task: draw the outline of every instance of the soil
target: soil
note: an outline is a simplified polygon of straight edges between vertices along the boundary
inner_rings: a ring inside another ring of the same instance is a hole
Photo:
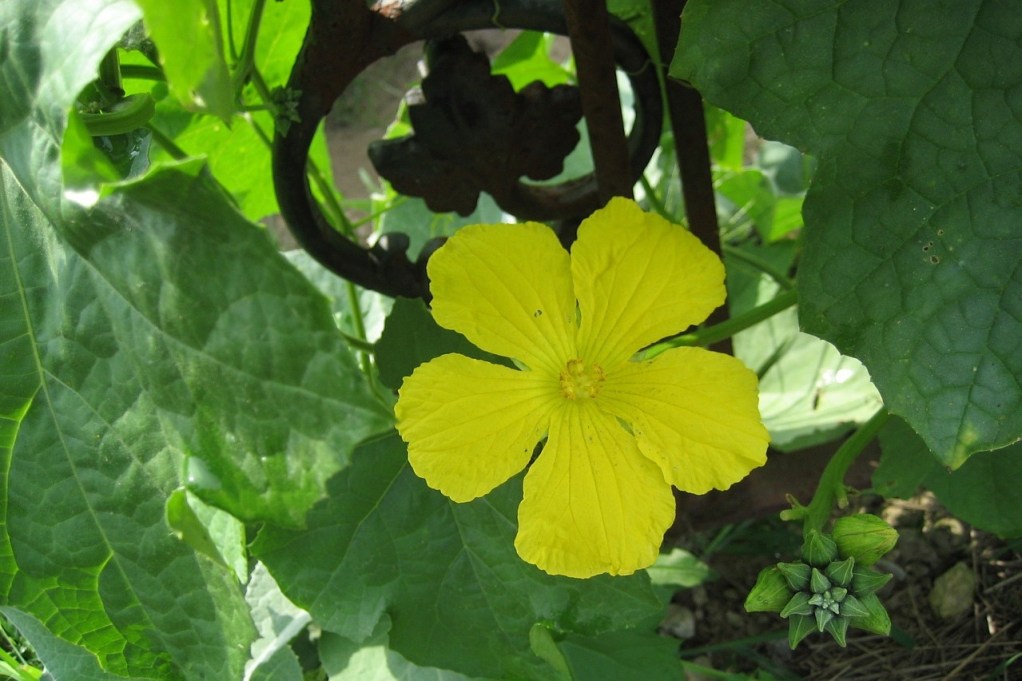
[[[776,678],[837,679],[860,681],[1003,680],[1022,679],[1022,659],[1010,664],[1013,655],[1022,658],[1022,542],[1009,543],[967,525],[949,515],[930,494],[907,501],[894,500],[882,505],[878,499],[865,499],[859,510],[880,514],[900,531],[899,544],[876,565],[895,576],[879,594],[892,619],[892,636],[882,637],[851,628],[844,650],[825,635],[811,635],[793,652],[788,648],[785,622],[771,613],[744,613],[743,602],[760,569],[773,562],[793,559],[800,540],[794,529],[772,520],[738,527],[737,537],[708,561],[719,578],[675,595],[668,631],[685,634],[681,655],[695,663],[718,670],[751,673],[757,669],[769,670]],[[769,555],[762,552],[763,545],[786,545],[793,553]],[[936,582],[950,580],[959,587],[947,592],[935,587]],[[710,678],[690,673],[690,679]]]

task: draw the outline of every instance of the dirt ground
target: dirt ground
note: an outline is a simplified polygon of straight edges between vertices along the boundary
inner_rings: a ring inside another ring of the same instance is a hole
[[[672,608],[673,620],[686,622],[682,653],[685,658],[722,671],[751,672],[758,668],[770,670],[780,679],[786,671],[794,678],[859,681],[1022,680],[1022,659],[1010,664],[1012,657],[1022,655],[1022,541],[1012,545],[973,528],[948,515],[931,494],[906,501],[895,500],[882,505],[877,498],[865,499],[861,510],[880,514],[900,531],[899,543],[876,567],[895,576],[879,594],[892,619],[892,636],[886,638],[851,629],[845,650],[823,635],[811,635],[792,653],[787,645],[785,621],[770,613],[745,614],[742,604],[760,569],[771,562],[791,559],[791,555],[772,558],[762,552],[763,545],[785,545],[784,535],[793,531],[778,521],[763,521],[740,529],[737,538],[709,561],[719,578],[676,595]],[[790,548],[798,547],[797,535],[786,542]],[[943,581],[949,588],[935,587]]]

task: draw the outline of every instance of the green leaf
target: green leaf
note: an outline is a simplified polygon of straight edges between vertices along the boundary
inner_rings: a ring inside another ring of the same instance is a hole
[[[179,0],[173,3],[162,0],[136,0],[143,12],[146,28],[159,50],[160,60],[173,96],[188,109],[209,112],[227,122],[235,110],[235,93],[224,55],[219,14],[216,0]]]
[[[758,133],[819,156],[819,166],[804,206],[805,250],[799,277],[802,326],[865,363],[891,412],[904,416],[946,466],[958,467],[975,452],[1006,446],[1022,437],[1022,357],[1016,340],[1022,335],[1022,270],[1018,265],[1022,211],[1022,134],[1016,103],[1004,94],[1022,86],[1022,16],[1013,3],[1000,1],[921,3],[879,0],[854,3],[783,0],[750,4],[745,0],[695,0],[685,5],[683,36],[670,73],[693,82],[710,102],[752,122]]]
[[[424,200],[412,197],[402,197],[395,192],[388,183],[384,183],[384,192],[372,194],[372,210],[374,214],[382,211],[377,223],[377,232],[381,234],[392,232],[405,233],[409,238],[408,258],[414,259],[419,258],[424,246],[431,240],[450,236],[461,227],[474,224],[502,223],[502,211],[488,194],[481,193],[475,211],[464,218],[456,213],[433,213],[427,208]]]
[[[352,307],[348,292],[349,283],[321,265],[304,250],[291,250],[283,254],[328,300],[338,327],[349,336],[357,336]],[[394,299],[383,294],[355,286],[358,303],[358,312],[362,319],[368,342],[376,342],[382,334],[385,322],[393,307]]]
[[[311,10],[310,4],[305,2],[266,2],[262,7],[259,35],[255,48],[254,63],[260,74],[271,89],[286,84],[309,25]],[[240,53],[255,0],[218,0],[221,16],[226,17],[229,10],[232,14],[229,26],[222,27],[229,46],[233,45],[232,53]],[[234,36],[228,36],[228,27],[234,30]]]
[[[690,588],[706,582],[713,576],[713,572],[708,565],[689,552],[679,548],[674,548],[668,553],[659,555],[654,565],[646,569],[652,584],[657,585],[666,585],[683,588]]]
[[[181,434],[173,430],[186,422],[169,397],[180,385],[167,385],[164,392],[146,390],[149,378],[179,367],[151,354],[160,348],[152,326],[100,272],[57,240],[53,228],[6,169],[0,165],[0,258],[5,275],[0,298],[16,303],[3,322],[0,347],[16,347],[19,353],[0,365],[4,383],[24,388],[31,380],[35,395],[1,467],[0,499],[0,601],[34,618],[69,643],[89,649],[104,668],[121,675],[202,678],[215,668],[226,674],[239,675],[252,630],[236,578],[230,571],[174,538],[164,519],[164,501],[179,484]],[[109,237],[91,253],[99,265],[118,253],[120,270],[139,262],[112,248],[118,240],[110,222],[95,225]],[[152,284],[159,274],[132,271],[133,283]]]
[[[1017,502],[1022,471],[1022,444],[1017,443],[1005,449],[975,454],[960,468],[950,472],[937,461],[920,438],[901,419],[894,419],[880,432],[881,454],[880,464],[873,476],[873,486],[885,496],[912,497],[922,487],[932,490],[950,512],[980,529],[1005,537],[1022,537],[1022,507]]]
[[[799,331],[796,310],[788,309],[734,336],[735,355],[760,375],[760,411],[772,438],[772,446],[786,452],[829,441],[869,419],[882,404],[865,368],[855,359],[841,355],[831,344]],[[747,311],[776,297],[782,291],[777,283],[756,266],[757,262],[780,273],[788,272],[795,254],[793,242],[784,242],[760,248],[743,246],[740,253],[725,256],[731,316]]]
[[[323,632],[320,638],[318,649],[321,661],[330,681],[487,681],[481,677],[468,677],[450,670],[417,666],[387,647],[389,620],[384,620],[369,639],[361,644],[330,632]]]
[[[679,644],[677,640],[657,635],[654,630],[632,629],[621,631],[613,631],[589,637],[569,633],[555,643],[563,655],[571,674],[571,678],[580,681],[672,681],[683,677],[677,652]]]
[[[218,118],[184,110],[178,102],[169,99],[162,101],[153,125],[190,156],[206,158],[214,175],[235,199],[241,212],[249,219],[255,221],[279,212],[271,172],[271,153],[267,142],[274,136],[274,122],[269,112],[257,111],[231,117],[227,124]],[[255,65],[270,88],[285,84],[307,28],[310,10],[308,2],[269,2],[264,5],[259,40],[256,44]],[[221,0],[221,11],[225,16],[229,5],[232,12],[232,25],[236,32],[234,41],[240,50],[253,0],[225,2]],[[328,182],[332,181],[329,153],[321,126],[310,145],[310,158]],[[153,161],[172,160],[171,155],[164,149],[154,145]],[[244,91],[245,101],[254,104],[262,100],[249,88]]]
[[[590,635],[630,626],[657,616],[662,608],[645,575],[577,580],[550,576],[521,560],[514,551],[516,509],[521,497],[520,475],[479,500],[457,505],[428,487],[409,469],[405,447],[395,434],[363,445],[350,466],[330,481],[330,496],[310,512],[306,531],[285,531],[269,527],[260,532],[251,549],[266,564],[290,600],[309,611],[322,627],[358,642],[369,638],[384,614],[392,619],[388,645],[412,663],[494,678],[545,678],[549,667],[531,653],[529,631],[536,622],[549,622],[560,631]]]
[[[379,368],[381,383],[396,391],[401,385],[404,378],[408,376],[421,364],[442,354],[455,353],[500,364],[508,364],[506,360],[478,349],[460,334],[439,326],[421,300],[415,299],[398,298],[394,302],[392,310],[386,321],[382,334],[376,345],[376,357]]]
[[[550,58],[550,52],[555,36],[534,31],[523,31],[494,58],[491,65],[491,72],[495,75],[503,75],[507,77],[516,91],[533,82],[538,81],[549,87],[572,83],[573,75],[570,71]]]
[[[251,609],[252,616],[260,636],[251,646],[252,659],[246,664],[246,678],[274,681],[302,681],[302,672],[296,656],[289,646],[289,642],[305,629],[311,620],[308,614],[289,601],[280,591],[275,581],[262,564],[256,564],[248,583],[245,597]]]
[[[126,677],[114,674],[102,669],[95,655],[56,636],[43,625],[39,620],[24,612],[13,608],[3,607],[0,611],[32,645],[33,649],[45,666],[47,675],[41,678],[54,680],[71,679],[78,681],[129,681]]]

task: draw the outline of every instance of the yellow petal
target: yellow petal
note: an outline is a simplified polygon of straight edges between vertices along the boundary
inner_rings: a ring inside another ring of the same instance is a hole
[[[629,357],[643,347],[701,322],[725,300],[724,269],[719,258],[683,227],[672,224],[658,215],[642,211],[632,200],[615,198],[580,224],[578,239],[571,251],[573,282],[581,313],[579,337],[580,356],[604,366]]]
[[[557,374],[567,360],[574,357],[575,319],[575,301],[571,286],[570,257],[550,229],[536,222],[517,225],[473,225],[460,230],[430,258],[428,266],[434,318],[442,326],[462,333],[475,345],[490,352],[517,360],[531,368]]]
[[[726,489],[765,462],[769,435],[760,420],[756,376],[738,360],[730,356],[697,348],[675,348],[642,363],[626,362],[608,371],[599,399],[600,405],[630,425],[641,451],[660,466],[666,479],[683,491],[701,494],[713,489]]]
[[[615,419],[589,404],[583,407],[568,404],[553,418],[547,444],[524,478],[524,498],[519,508],[519,528],[515,543],[519,556],[549,573],[584,578],[605,572],[624,575],[652,564],[657,556],[664,533],[674,519],[674,499],[669,486],[656,466],[639,452],[632,438]]]
[[[507,368],[453,354],[438,357],[417,368],[403,383],[395,409],[398,432],[408,444],[409,460],[414,471],[430,486],[457,502],[465,502],[485,494],[524,468],[530,459],[536,445],[547,430],[554,399],[560,399],[557,382],[534,373]]]

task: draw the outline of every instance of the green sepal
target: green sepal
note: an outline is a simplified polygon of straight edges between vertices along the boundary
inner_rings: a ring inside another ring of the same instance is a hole
[[[841,617],[835,617],[826,623],[825,629],[841,647],[846,647],[846,636],[849,625],[849,621]]]
[[[890,633],[891,623],[888,613],[878,598],[875,594],[869,594],[858,599],[869,615],[862,617],[855,617],[850,620],[850,625],[874,633],[886,636]]]
[[[810,585],[810,566],[801,562],[796,563],[778,563],[776,567],[782,574],[793,591],[801,591],[808,590]]]
[[[819,632],[823,632],[827,623],[831,621],[835,618],[835,614],[828,609],[822,608],[817,608],[814,612],[816,627]]]
[[[830,579],[832,583],[842,587],[848,587],[852,580],[855,561],[854,557],[849,557],[842,561],[836,561],[829,564],[825,570],[826,576]]]
[[[807,615],[793,615],[790,619],[788,638],[789,645],[792,650],[807,636],[814,631],[816,631],[816,621],[814,617]]]
[[[870,616],[870,612],[867,610],[859,599],[852,595],[847,595],[840,603],[839,607],[841,616],[847,618],[862,618]]]
[[[758,575],[756,584],[750,591],[745,601],[744,607],[747,612],[780,612],[790,600],[793,590],[789,587],[788,582],[778,567],[772,566],[763,569]]]
[[[873,594],[885,585],[892,579],[893,575],[886,573],[881,573],[869,568],[860,567],[856,567],[853,572],[852,583],[852,592],[861,597],[868,594]]]
[[[831,588],[832,584],[828,578],[818,569],[814,567],[811,571],[810,586],[810,590],[814,593],[821,594]]]
[[[813,606],[810,602],[810,595],[805,592],[797,592],[792,596],[784,607],[780,612],[781,618],[787,618],[794,615],[810,615],[813,611]]]
[[[832,587],[830,590],[831,598],[836,602],[840,602],[844,600],[848,594],[848,590],[846,588],[837,586],[839,587]]]
[[[838,551],[837,546],[833,539],[816,530],[810,530],[806,537],[805,541],[802,548],[802,553],[804,561],[812,566],[823,567],[838,559]]]
[[[881,518],[870,514],[859,514],[838,519],[833,525],[832,536],[842,557],[854,557],[857,563],[863,566],[872,565],[895,546],[898,539],[898,532]]]

